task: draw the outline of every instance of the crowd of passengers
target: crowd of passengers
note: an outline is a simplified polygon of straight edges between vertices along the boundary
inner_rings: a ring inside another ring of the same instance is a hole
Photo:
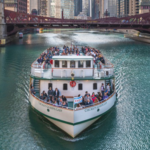
[[[79,104],[78,103],[76,108],[80,108],[87,107],[92,104],[100,102],[107,99],[110,95],[111,94],[110,92],[110,88],[111,90],[109,83],[108,83],[106,88],[105,89],[103,82],[101,86],[101,91],[96,94],[93,91],[92,95],[87,91],[86,91],[84,96],[82,96],[82,103]],[[59,90],[57,88],[53,91],[51,87],[50,87],[47,93],[44,91],[42,92],[40,96],[40,100],[44,101],[43,102],[51,104],[55,106],[64,107],[68,107],[68,103],[67,99],[63,94],[61,97],[59,96],[60,94]],[[31,92],[34,96],[36,93],[33,86],[32,85]],[[79,98],[82,95],[78,95]]]
[[[100,51],[94,48],[86,47],[81,47],[80,51],[79,48],[77,46],[69,47],[64,45],[63,48],[63,52],[62,50],[61,55],[70,55],[74,54],[78,56],[82,53],[83,55],[88,56],[92,56],[94,59],[94,61],[97,65],[98,61],[101,61],[104,65],[105,63],[105,61],[103,56]],[[43,52],[37,60],[38,64],[43,64],[41,63],[45,62],[47,67],[47,65],[50,65],[52,57],[56,55],[59,55],[60,53],[60,49],[57,47],[51,47],[53,48],[49,48],[48,47],[47,52]]]

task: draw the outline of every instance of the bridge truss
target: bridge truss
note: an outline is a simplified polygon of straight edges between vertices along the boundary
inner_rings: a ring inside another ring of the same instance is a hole
[[[5,23],[6,21],[8,35],[14,34],[15,33],[20,30],[24,29],[35,28],[84,28],[111,29],[132,29],[137,30],[141,32],[150,32],[150,13],[141,14],[137,15],[120,18],[113,17],[109,18],[102,18],[94,20],[87,20],[67,19],[63,19],[63,17],[62,15],[62,19],[45,17],[32,15],[30,14],[20,13],[7,10],[4,10],[5,18]]]

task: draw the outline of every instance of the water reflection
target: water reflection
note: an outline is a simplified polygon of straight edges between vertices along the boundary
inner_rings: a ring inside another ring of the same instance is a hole
[[[29,34],[25,35],[21,42],[17,39],[9,44],[5,47],[0,47],[0,115],[0,149],[9,149],[13,150],[20,149],[69,149],[93,149],[148,149],[150,144],[149,128],[150,124],[149,117],[150,113],[149,109],[150,105],[149,104],[150,62],[150,45],[144,43],[140,43],[129,39],[125,39],[121,34],[110,34],[99,33],[99,31],[88,31],[86,30],[74,31],[57,30],[53,32],[40,34]],[[113,109],[75,139],[71,138],[58,128],[36,113],[32,110],[28,101],[29,91],[28,93],[30,69],[31,64],[42,52],[42,51],[48,47],[55,46],[71,45],[71,42],[76,43],[79,45],[88,45],[100,49],[105,56],[115,65],[116,87],[118,95],[118,100],[116,105]]]

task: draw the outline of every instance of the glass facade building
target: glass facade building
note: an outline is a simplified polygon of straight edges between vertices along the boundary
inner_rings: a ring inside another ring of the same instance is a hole
[[[99,0],[95,0],[95,19],[98,19],[99,17],[99,10],[100,12],[99,7],[100,7],[99,4],[100,6],[100,1]]]
[[[108,0],[108,8],[109,16],[112,17],[117,17],[117,0]]]
[[[63,11],[64,14],[64,18],[69,19],[74,19],[74,0],[61,0],[61,4]]]
[[[74,15],[77,16],[78,16],[81,11],[82,13],[82,0],[74,0]]]
[[[82,10],[83,14],[87,15],[88,17],[89,15],[89,5],[90,1],[88,0],[82,0]]]

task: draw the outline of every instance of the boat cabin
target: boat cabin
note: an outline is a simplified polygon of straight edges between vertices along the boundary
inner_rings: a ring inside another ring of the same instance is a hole
[[[68,56],[53,56],[53,62],[52,66],[53,70],[53,77],[59,77],[63,78],[68,77],[72,77],[73,74],[75,78],[76,77],[92,77],[93,75],[93,57],[91,56],[83,56],[72,55]]]

